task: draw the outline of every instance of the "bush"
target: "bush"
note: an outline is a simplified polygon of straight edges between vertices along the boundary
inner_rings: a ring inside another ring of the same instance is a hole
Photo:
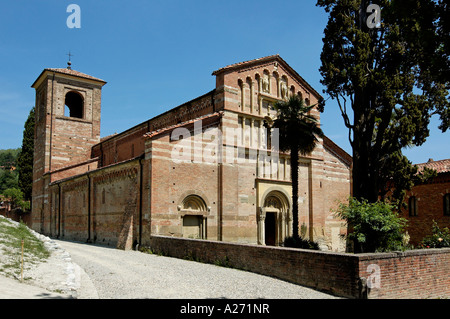
[[[319,246],[316,242],[301,238],[302,237],[286,237],[284,241],[284,245],[285,247],[298,248],[308,249],[319,250]]]
[[[435,248],[450,247],[450,230],[446,227],[442,229],[440,229],[436,221],[433,220],[432,231],[432,235],[424,237],[419,246],[419,248]]]
[[[354,252],[374,252],[400,250],[404,250],[404,229],[406,225],[406,219],[400,218],[398,214],[395,210],[395,205],[384,202],[368,203],[365,199],[361,202],[354,198],[350,198],[348,204],[340,204],[338,211],[336,212],[336,216],[346,221],[349,227],[349,232],[346,238],[354,243]]]

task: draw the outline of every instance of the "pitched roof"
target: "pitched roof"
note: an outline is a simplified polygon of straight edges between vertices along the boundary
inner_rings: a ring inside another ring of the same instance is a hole
[[[165,127],[161,129],[144,134],[144,138],[153,138],[153,137],[169,131],[173,130],[177,128],[186,126],[194,123],[201,120],[201,121],[209,119],[213,120],[218,118],[222,116],[223,112],[219,111],[221,112],[216,112],[212,113],[196,118],[183,122],[173,125]]]
[[[87,79],[96,81],[101,82],[104,84],[108,83],[107,82],[103,80],[86,74],[72,69],[64,68],[45,68],[38,77],[31,87],[33,87],[45,72],[53,72],[63,74],[70,75]]]
[[[345,150],[340,147],[330,139],[326,136],[323,136],[323,146],[327,148],[327,149],[335,154],[335,156],[339,157],[346,165],[350,167],[351,166],[353,161],[352,156],[348,154]]]
[[[212,75],[216,75],[224,71],[229,70],[240,67],[245,65],[249,65],[261,62],[264,62],[269,61],[278,57],[278,58],[282,59],[281,58],[278,54],[274,55],[273,55],[255,59],[250,60],[236,63],[223,67],[213,72]]]
[[[217,75],[224,72],[233,70],[258,64],[275,60],[285,67],[293,76],[298,78],[303,84],[307,86],[310,91],[315,92],[313,93],[320,97],[322,96],[292,68],[285,60],[281,58],[279,54],[277,54],[268,56],[247,61],[235,63],[224,67],[220,68],[212,73],[212,75]]]
[[[429,159],[428,162],[424,163],[416,164],[417,168],[418,166],[418,171],[422,171],[424,167],[435,170],[439,173],[445,173],[450,172],[450,159],[447,159],[435,161],[433,159]]]
[[[94,77],[78,71],[72,69],[64,68],[48,68],[44,69],[47,70],[59,73],[67,74],[94,80],[103,82],[107,83],[104,80]]]

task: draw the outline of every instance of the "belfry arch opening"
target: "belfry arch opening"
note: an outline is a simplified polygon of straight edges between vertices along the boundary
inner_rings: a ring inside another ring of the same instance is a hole
[[[84,100],[82,96],[82,95],[77,92],[73,91],[71,91],[66,94],[65,99],[65,110],[64,115],[67,117],[79,118],[82,119],[84,115]]]

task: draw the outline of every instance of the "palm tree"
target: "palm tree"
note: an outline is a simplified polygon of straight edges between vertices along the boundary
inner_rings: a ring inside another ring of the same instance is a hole
[[[306,106],[301,98],[297,95],[293,95],[286,101],[277,101],[274,106],[277,112],[277,117],[273,122],[272,128],[278,128],[279,132],[279,149],[282,151],[290,151],[291,163],[292,199],[293,205],[292,209],[293,213],[293,238],[299,238],[298,215],[298,174],[299,154],[304,155],[310,154],[314,149],[318,142],[318,138],[324,135],[318,123],[317,119],[308,113],[316,105]]]

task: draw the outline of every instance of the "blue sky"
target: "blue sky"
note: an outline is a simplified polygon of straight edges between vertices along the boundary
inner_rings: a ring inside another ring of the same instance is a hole
[[[323,89],[319,72],[323,32],[328,18],[322,9],[315,6],[316,1],[282,0],[276,2],[263,0],[219,1],[188,0],[134,1],[24,0],[20,1],[3,1],[0,10],[0,149],[21,147],[23,125],[34,102],[34,90],[31,85],[44,68],[63,68],[67,66],[68,52],[72,52],[72,69],[98,77],[108,82],[103,88],[101,134],[103,136],[122,131],[212,90],[215,85],[215,77],[210,74],[220,67],[277,53],[321,94]],[[439,122],[434,118],[431,124],[431,135],[423,146],[409,149],[404,152],[413,163],[426,162],[430,157],[435,160],[450,158],[449,138],[450,132],[443,134],[437,128]],[[329,99],[321,120],[324,133],[351,155],[347,130],[344,126],[336,102]],[[81,29],[67,28],[66,21],[71,13],[66,12],[68,5],[74,3],[81,7]]]

